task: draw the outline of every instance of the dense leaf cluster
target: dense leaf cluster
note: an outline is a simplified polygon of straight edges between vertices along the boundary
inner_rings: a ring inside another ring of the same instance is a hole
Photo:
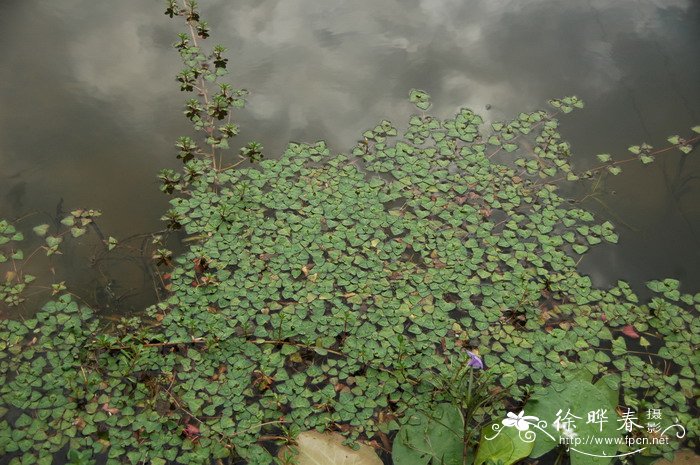
[[[264,440],[282,438],[298,429],[329,428],[368,436],[397,429],[406,410],[446,398],[431,380],[466,358],[466,349],[478,350],[501,385],[516,401],[525,395],[525,386],[563,383],[584,369],[592,376],[620,372],[626,406],[641,398],[686,423],[691,436],[697,424],[691,413],[697,381],[698,297],[681,293],[674,279],[649,283],[658,296],[642,306],[625,282],[604,291],[576,272],[575,247],[616,239],[609,223],[596,224],[592,214],[564,203],[551,185],[543,185],[505,165],[490,161],[483,142],[465,143],[448,134],[448,122],[417,114],[411,121],[434,125],[420,145],[408,139],[422,131],[411,124],[403,141],[388,140],[396,129],[385,122],[366,135],[352,156],[330,154],[324,144],[291,144],[281,159],[261,162],[261,168],[206,174],[194,181],[190,193],[171,201],[187,233],[205,238],[175,261],[170,300],[151,311],[159,322],[152,329],[139,325],[112,336],[101,336],[91,315],[66,298],[48,305],[33,321],[2,323],[1,394],[4,418],[0,432],[0,448],[25,464],[66,447],[137,463],[147,458],[195,463],[234,453],[253,463],[270,463]],[[647,335],[637,341],[620,332],[628,324]]]

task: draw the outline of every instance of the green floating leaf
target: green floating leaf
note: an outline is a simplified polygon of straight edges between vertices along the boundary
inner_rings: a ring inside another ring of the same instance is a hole
[[[620,356],[626,354],[627,352],[626,342],[625,342],[624,338],[620,337],[620,338],[613,339],[612,344],[612,354],[615,356]]]
[[[415,105],[418,108],[422,110],[427,110],[430,106],[430,98],[429,94],[424,91],[417,89],[412,89],[409,94],[409,101]]]
[[[52,291],[52,295],[55,295],[60,293],[61,292],[66,290],[67,288],[65,284],[65,281],[62,281],[62,282],[54,284],[51,285]]]
[[[50,225],[46,224],[42,224],[34,227],[33,230],[34,233],[41,237],[45,236],[48,231]]]
[[[581,244],[573,244],[572,247],[575,252],[579,254],[582,254],[586,252],[589,248],[588,246]]]
[[[45,240],[48,246],[51,247],[56,247],[62,243],[63,239],[61,236],[47,236]]]
[[[530,455],[534,446],[534,442],[526,442],[521,439],[519,430],[515,428],[501,427],[500,433],[494,437],[494,433],[493,424],[482,427],[478,449],[474,463],[474,465],[481,465],[485,463],[489,460],[504,465],[511,465]]]
[[[110,236],[107,241],[107,246],[110,251],[114,249],[118,244],[118,243],[117,239],[111,236]]]
[[[604,236],[604,238],[605,240],[611,243],[618,243],[619,238],[618,234],[614,233],[609,233]]]
[[[601,162],[606,163],[610,161],[611,159],[611,155],[606,153],[604,154],[599,154],[595,156],[601,161]]]

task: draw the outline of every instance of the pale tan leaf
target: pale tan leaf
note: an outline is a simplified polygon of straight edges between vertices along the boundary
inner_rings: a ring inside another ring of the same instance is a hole
[[[362,444],[358,450],[354,450],[342,444],[344,437],[336,433],[327,433],[323,434],[315,431],[308,431],[299,434],[296,440],[298,446],[282,448],[278,455],[283,464],[314,465],[382,465],[382,462],[372,447]],[[291,458],[298,450],[298,455],[292,459]]]

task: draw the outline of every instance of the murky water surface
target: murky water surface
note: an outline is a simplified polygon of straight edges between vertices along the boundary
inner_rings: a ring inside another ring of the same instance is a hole
[[[334,151],[349,151],[361,132],[385,117],[401,124],[412,109],[406,101],[409,88],[419,87],[432,93],[435,111],[443,117],[466,105],[494,120],[543,107],[548,98],[575,94],[587,101],[586,109],[564,119],[563,132],[572,140],[578,166],[592,166],[596,152],[624,154],[627,146],[644,141],[661,146],[669,134],[684,134],[700,121],[700,3],[692,0],[584,0],[580,1],[526,0],[323,0],[206,0],[201,2],[215,41],[229,47],[233,82],[252,91],[249,107],[237,117],[244,129],[240,141],[261,140],[269,157],[277,156],[289,140],[310,141],[325,138]],[[156,174],[163,167],[177,167],[173,141],[190,130],[180,111],[185,95],[179,93],[173,77],[179,69],[179,57],[170,47],[180,26],[163,15],[161,1],[125,0],[98,3],[92,0],[2,0],[0,8],[0,217],[14,218],[38,211],[28,224],[50,221],[58,208],[90,207],[104,210],[99,226],[105,233],[119,238],[163,228],[159,220],[168,200],[158,189]],[[688,291],[700,291],[700,155],[697,149],[683,160],[675,153],[650,166],[627,165],[623,174],[601,187],[600,195],[587,199],[587,205],[608,216],[621,230],[619,246],[597,248],[580,263],[600,286],[622,277],[633,283],[664,276],[680,278]],[[59,267],[85,299],[99,304],[108,290],[123,297],[115,311],[131,311],[155,301],[154,286],[136,255],[95,261],[97,245],[84,238],[74,257],[63,257]]]

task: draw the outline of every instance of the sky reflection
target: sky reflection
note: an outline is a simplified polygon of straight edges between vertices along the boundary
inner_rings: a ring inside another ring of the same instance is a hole
[[[232,82],[252,91],[249,106],[238,118],[244,130],[239,141],[260,140],[271,158],[280,153],[289,140],[312,141],[324,138],[335,151],[348,151],[362,131],[384,118],[402,122],[411,109],[406,101],[409,88],[420,87],[432,93],[435,112],[444,117],[466,105],[494,120],[543,106],[548,98],[576,93],[587,102],[587,109],[564,120],[564,131],[573,143],[579,166],[589,166],[597,152],[624,153],[626,146],[643,141],[661,145],[667,135],[681,133],[700,121],[700,5],[689,0],[636,0],[563,2],[551,0],[359,0],[352,2],[336,0],[213,0],[202,2],[204,14],[213,28],[213,40],[230,48]],[[154,180],[159,168],[177,166],[172,141],[190,130],[180,112],[184,97],[173,80],[180,62],[170,45],[180,28],[163,15],[161,1],[6,0],[0,4],[0,40],[6,52],[0,57],[0,216],[14,217],[32,210],[53,212],[61,197],[66,205],[99,208],[105,212],[103,228],[115,237],[161,228],[159,217],[168,204]],[[695,152],[681,166],[677,155],[651,167],[634,166],[604,187],[606,194],[589,204],[612,218],[621,228],[621,246],[600,248],[581,263],[600,285],[616,276],[639,281],[668,275],[683,279],[689,290],[700,290],[700,177],[700,163]],[[683,192],[673,189],[686,179]]]

